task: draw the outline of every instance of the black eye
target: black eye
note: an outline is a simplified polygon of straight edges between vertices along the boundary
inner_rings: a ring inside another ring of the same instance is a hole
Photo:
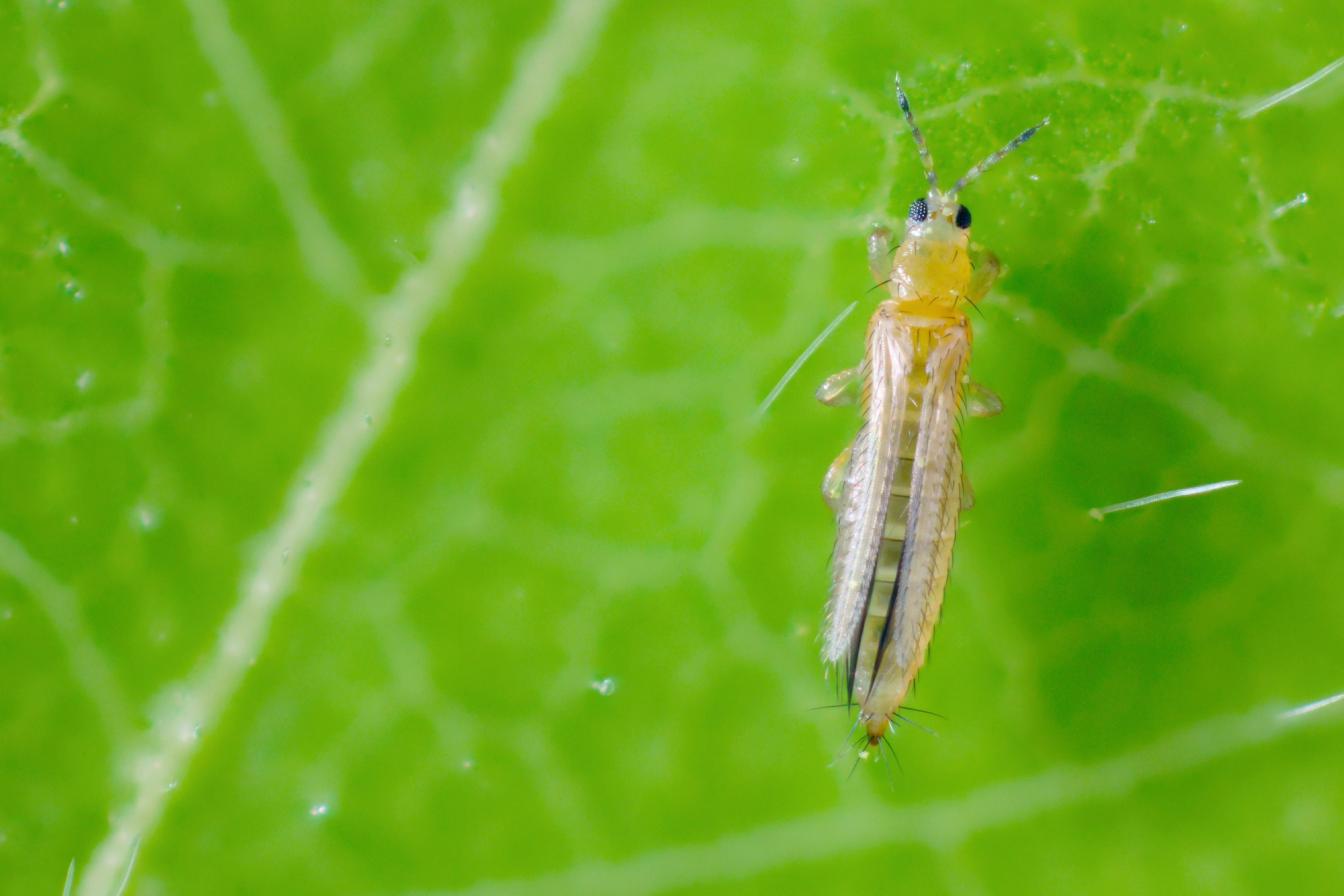
[[[959,206],[955,219],[955,224],[962,229],[968,229],[971,225],[972,217],[969,208],[964,205]]]
[[[926,199],[922,198],[918,198],[911,203],[908,216],[910,221],[917,222],[922,222],[928,219],[928,205]]]

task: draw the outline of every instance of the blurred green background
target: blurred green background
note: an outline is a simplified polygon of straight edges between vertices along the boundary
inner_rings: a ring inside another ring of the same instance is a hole
[[[60,893],[72,858],[76,893],[115,893],[139,844],[127,893],[932,893],[1337,892],[1344,888],[1344,705],[1290,711],[1342,691],[1344,451],[1343,70],[1261,112],[1256,104],[1338,57],[1338,8],[1325,0],[1207,4],[866,3],[350,2],[3,0],[0,4],[0,864],[0,893]],[[1010,269],[976,321],[975,376],[1003,396],[1005,414],[966,425],[966,458],[979,505],[965,517],[943,621],[914,702],[946,717],[896,736],[904,771],[830,764],[850,727],[817,660],[832,524],[817,492],[822,472],[857,424],[810,397],[819,379],[856,361],[872,303],[862,237],[922,192],[918,164],[891,95],[899,69],[947,179],[1047,112],[1053,125],[969,192],[977,234]],[[1227,478],[1238,488],[1093,520],[1089,507]],[[817,331],[854,299],[861,304],[763,415],[755,408]]]

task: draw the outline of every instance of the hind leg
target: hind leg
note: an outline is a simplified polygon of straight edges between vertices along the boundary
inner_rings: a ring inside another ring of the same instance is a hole
[[[823,498],[834,514],[838,512],[843,491],[845,475],[852,451],[852,445],[843,450],[830,465],[823,479],[822,490]]]

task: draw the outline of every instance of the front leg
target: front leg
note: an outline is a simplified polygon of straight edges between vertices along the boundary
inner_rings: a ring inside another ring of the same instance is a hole
[[[971,302],[977,302],[986,296],[1001,273],[1002,267],[996,256],[990,251],[979,245],[971,245],[970,250],[970,258],[972,265],[972,274],[968,291],[968,296]]]
[[[834,407],[851,405],[856,403],[858,395],[859,377],[860,367],[853,367],[834,374],[827,378],[818,388],[815,394],[818,401],[826,405]]]
[[[873,228],[868,238],[867,245],[867,252],[870,271],[878,285],[884,285],[890,280],[893,266],[893,262],[890,256],[891,250],[891,231],[884,227],[878,226]]]

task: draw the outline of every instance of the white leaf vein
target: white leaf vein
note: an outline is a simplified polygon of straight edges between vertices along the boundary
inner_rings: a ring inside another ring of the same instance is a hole
[[[536,127],[555,105],[566,77],[586,58],[614,0],[564,0],[533,44],[524,52],[494,120],[477,141],[452,202],[431,225],[431,253],[424,263],[405,272],[377,313],[367,355],[354,374],[340,408],[325,422],[312,452],[296,474],[276,523],[258,540],[259,546],[241,581],[239,599],[224,620],[217,644],[187,680],[168,687],[158,705],[170,707],[156,722],[143,752],[132,760],[132,791],[127,802],[112,813],[112,829],[95,849],[79,891],[82,896],[112,894],[133,849],[152,832],[205,737],[209,737],[265,643],[272,618],[292,588],[306,556],[319,542],[326,513],[342,495],[385,424],[395,401],[415,367],[417,344],[431,317],[445,306],[490,231],[503,180],[528,151]]]

